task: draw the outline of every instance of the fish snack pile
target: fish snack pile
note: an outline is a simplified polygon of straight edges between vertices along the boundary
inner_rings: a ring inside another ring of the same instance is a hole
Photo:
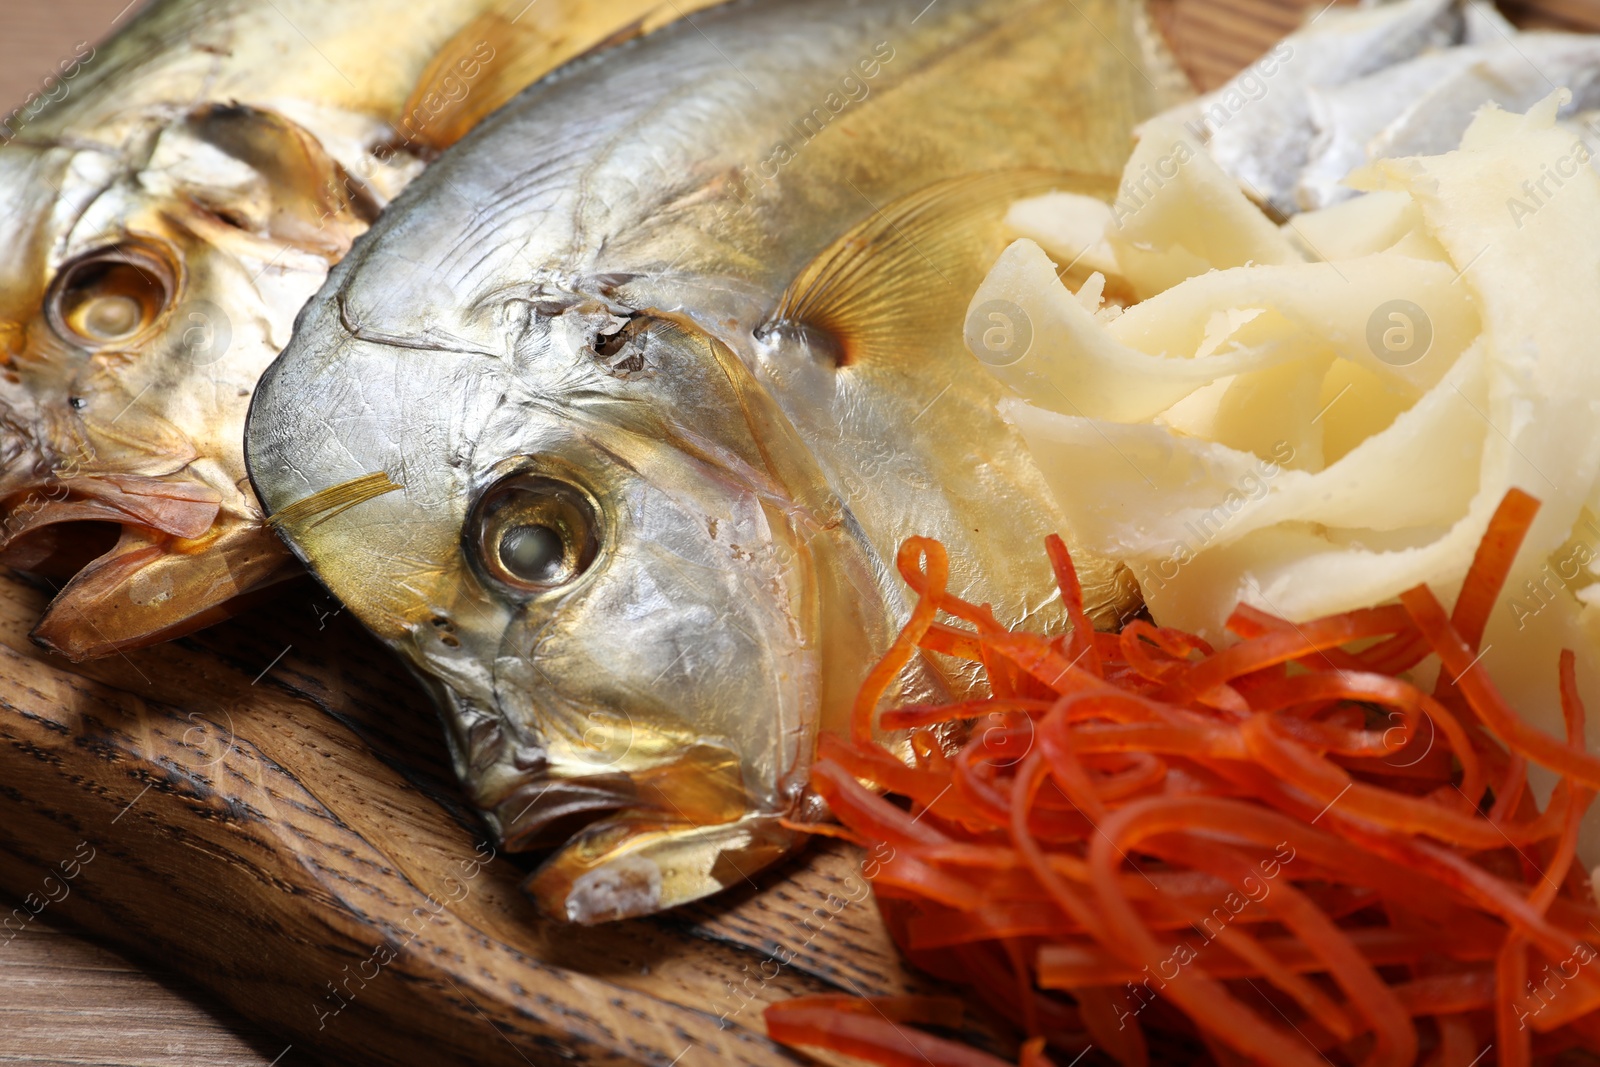
[[[1081,552],[1125,564],[1137,578],[1152,618],[1219,644],[1239,602],[1300,622],[1392,600],[1419,584],[1455,596],[1497,505],[1513,487],[1538,497],[1543,505],[1509,574],[1504,599],[1486,617],[1484,666],[1511,706],[1546,733],[1563,732],[1556,676],[1543,657],[1549,648],[1572,648],[1582,684],[1600,687],[1600,439],[1591,432],[1600,409],[1600,363],[1592,357],[1600,306],[1582,295],[1600,276],[1600,176],[1583,163],[1593,152],[1561,119],[1575,98],[1561,89],[1523,115],[1484,106],[1456,149],[1434,156],[1382,160],[1350,178],[1366,194],[1276,227],[1182,128],[1148,123],[1114,207],[1061,196],[1017,204],[1012,223],[1055,247],[1018,239],[998,261],[972,307],[1027,326],[1031,348],[979,354],[1014,392],[1000,407],[1027,438]],[[1100,275],[1071,292],[1056,276],[1084,247]],[[1591,866],[1600,854],[1600,822],[1591,813],[1580,832],[1580,853]],[[1554,778],[1537,767],[1530,772],[1537,797],[1547,800]],[[1065,239],[1079,217],[1093,245]]]
[[[1219,1064],[1464,1064],[1524,1064],[1574,1047],[1600,1051],[1600,911],[1575,860],[1579,822],[1600,787],[1600,760],[1588,752],[1572,653],[1551,648],[1542,666],[1559,675],[1565,738],[1534,730],[1504,701],[1479,662],[1484,623],[1538,510],[1537,501],[1513,489],[1497,508],[1452,613],[1423,585],[1391,604],[1295,624],[1243,605],[1227,623],[1238,642],[1220,651],[1190,634],[1136,620],[1114,635],[1089,627],[1069,553],[1058,539],[1047,546],[1075,628],[1058,638],[1006,630],[986,609],[947,592],[948,558],[940,543],[914,538],[899,553],[899,571],[920,598],[898,641],[861,691],[848,740],[826,738],[812,780],[854,839],[874,851],[866,871],[900,947],[927,971],[970,985],[977,998],[1031,1035],[1022,1063],[1042,1062],[1044,1042],[1070,1059],[1091,1045],[1126,1065],[1149,1063],[1145,1030],[1196,1036]],[[900,1024],[960,1022],[936,1001],[890,1000],[877,1005],[808,998],[768,1009],[772,1036],[787,1043],[832,1048],[886,1064],[987,1065],[994,1056]],[[981,664],[993,689],[987,699],[877,711],[887,683],[919,649]],[[1541,810],[1526,784],[1532,764],[1559,776],[1551,802]],[[911,766],[881,744],[875,731],[911,731]],[[1436,656],[1442,667],[1431,693],[1406,678]],[[966,743],[952,751],[938,732],[965,723]]]

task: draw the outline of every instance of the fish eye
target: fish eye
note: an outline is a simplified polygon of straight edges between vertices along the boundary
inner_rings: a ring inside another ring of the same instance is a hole
[[[172,303],[176,289],[175,272],[164,257],[144,245],[125,243],[94,251],[76,259],[61,270],[51,288],[47,303],[48,316],[56,333],[71,344],[94,349],[126,344],[148,331]]]
[[[521,472],[502,479],[483,496],[477,508],[471,547],[480,566],[498,583],[520,593],[541,593],[568,585],[584,573],[595,560],[599,548],[595,506],[584,491],[562,480]]]
[[[559,580],[566,563],[565,542],[560,532],[545,525],[518,525],[507,529],[501,537],[499,545],[500,562],[506,571],[531,584],[548,584]]]

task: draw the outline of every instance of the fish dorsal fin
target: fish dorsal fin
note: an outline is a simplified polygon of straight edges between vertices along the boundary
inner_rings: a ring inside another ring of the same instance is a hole
[[[457,142],[486,117],[536,81],[575,58],[647,34],[671,22],[725,0],[565,0],[497,0],[446,42],[424,71],[395,122],[399,143],[437,153]]]
[[[281,509],[266,520],[268,526],[294,540],[315,527],[363,503],[403,488],[392,480],[387,472],[379,471],[327,488]]]
[[[1116,188],[1114,179],[1053,170],[1029,169],[969,174],[935,183],[882,206],[866,202],[872,213],[832,243],[795,278],[758,334],[797,329],[834,346],[838,366],[861,363],[875,352],[894,351],[944,335],[962,319],[984,272],[1001,250],[997,242],[1006,211],[1016,200],[1058,189],[1111,198]]]

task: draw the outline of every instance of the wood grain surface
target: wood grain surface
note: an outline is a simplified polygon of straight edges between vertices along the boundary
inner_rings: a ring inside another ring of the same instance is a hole
[[[102,1065],[487,1064],[773,1064],[801,1062],[765,1039],[759,1017],[763,1004],[806,992],[892,993],[935,989],[894,954],[849,849],[826,843],[728,897],[655,919],[581,931],[543,922],[517,890],[526,863],[487,856],[476,825],[460,804],[432,715],[397,665],[308,584],[294,587],[267,611],[172,645],[78,669],[44,655],[26,639],[47,592],[0,572],[0,894],[0,1063]],[[1299,0],[1155,0],[1159,20],[1197,84],[1214,87],[1305,17]],[[56,56],[103,36],[128,17],[127,0],[5,0],[0,6],[0,99],[20,101]],[[1522,22],[1600,30],[1598,0],[1541,0],[1508,8]],[[978,1043],[1010,1055],[1002,1024],[979,1017],[969,1035]]]
[[[81,937],[61,931],[41,919],[0,952],[0,1063],[45,1067],[97,1065],[160,1067],[176,1064],[216,1067],[254,1067],[271,1062],[271,1056],[250,1042],[267,1040],[241,1020],[223,1021],[195,1004],[188,982],[175,981],[170,972],[149,972]]]
[[[28,913],[73,925],[158,967],[179,971],[238,1014],[261,1025],[294,1062],[379,1063],[672,1063],[695,1049],[712,1058],[753,1065],[787,1061],[761,1034],[759,1008],[777,998],[841,987],[877,994],[930,988],[900,963],[876,919],[853,857],[828,845],[721,901],[656,919],[583,930],[544,922],[517,889],[525,871],[504,858],[491,861],[442,761],[433,716],[389,657],[307,587],[256,616],[168,646],[68,671],[33,649],[25,636],[44,594],[0,575],[0,883],[26,898],[0,939],[27,927]],[[782,946],[794,960],[786,966],[759,966]]]

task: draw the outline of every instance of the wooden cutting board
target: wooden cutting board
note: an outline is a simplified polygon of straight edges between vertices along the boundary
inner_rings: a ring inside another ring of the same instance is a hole
[[[250,1028],[253,1048],[211,1034],[165,1061],[283,1063],[460,1064],[780,1064],[803,1060],[766,1040],[759,1015],[763,1005],[802,993],[838,991],[872,995],[935,990],[897,958],[849,849],[826,843],[722,899],[658,918],[582,931],[544,922],[517,891],[524,863],[490,855],[445,766],[437,723],[401,668],[308,583],[294,588],[266,611],[175,644],[78,669],[43,654],[26,640],[46,593],[0,571],[0,891],[22,905],[0,929],[0,953],[17,930],[39,945],[39,930],[63,924],[164,973],[179,975]],[[1264,51],[1304,15],[1297,0],[1156,0],[1157,14],[1185,67],[1202,87],[1214,86]],[[1522,22],[1600,30],[1597,0],[1546,0],[1510,10]],[[118,1053],[115,1034],[44,1033],[61,1062],[107,1062]],[[1008,1056],[1015,1048],[981,1017],[972,1022],[973,1041]],[[69,981],[59,997],[107,996],[106,976]],[[177,998],[127,979],[128,995],[169,1011]],[[177,1011],[168,1019],[181,1041],[211,1026]],[[0,1008],[17,1002],[14,970],[0,972]],[[95,34],[103,19],[84,28],[53,26],[64,42]],[[0,15],[0,42],[22,39],[9,25],[15,10]],[[0,1057],[46,1058],[9,1043]]]
[[[876,994],[930,988],[900,963],[876,918],[853,858],[841,847],[822,847],[721,901],[650,920],[581,930],[545,922],[517,890],[523,869],[491,852],[456,796],[432,714],[394,661],[307,584],[253,617],[168,646],[70,671],[32,648],[25,633],[45,600],[41,591],[0,575],[0,885],[25,902],[11,929],[33,910],[196,981],[229,1007],[300,1050],[316,1050],[332,1062],[401,1064],[672,1063],[693,1049],[741,1064],[775,1064],[786,1056],[761,1035],[761,1006],[795,994],[841,988]],[[796,956],[787,967],[769,962],[780,946]]]

